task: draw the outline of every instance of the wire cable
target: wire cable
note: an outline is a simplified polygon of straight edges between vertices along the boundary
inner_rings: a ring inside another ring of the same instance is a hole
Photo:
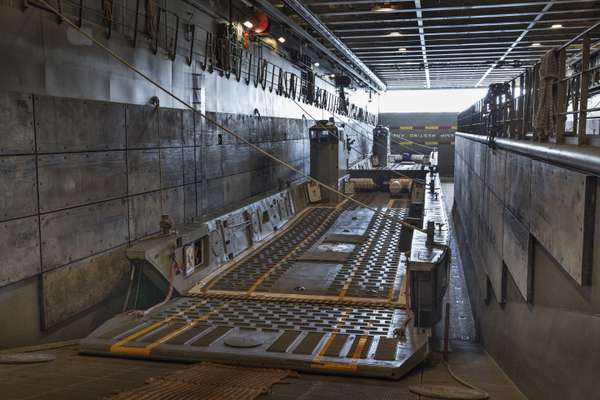
[[[66,23],[82,35],[107,52],[118,61],[139,75],[144,79],[207,121],[233,136],[241,142],[245,144],[276,162],[280,164],[318,185],[364,208],[368,209],[381,216],[404,226],[415,231],[426,233],[424,229],[413,225],[405,221],[387,215],[379,210],[340,191],[314,178],[268,152],[236,133],[197,110],[191,105],[155,81],[149,76],[135,67],[122,57],[96,39],[90,34],[84,31],[76,24],[59,11],[46,0],[39,0]]]

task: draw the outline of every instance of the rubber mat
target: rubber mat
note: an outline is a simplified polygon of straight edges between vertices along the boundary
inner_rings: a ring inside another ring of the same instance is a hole
[[[251,368],[230,366],[208,363],[202,363],[166,376],[151,379],[144,386],[108,397],[112,400],[149,400],[173,399],[184,400],[188,399],[223,400],[252,400],[265,393],[275,384],[290,376],[297,376],[294,371],[279,369]]]

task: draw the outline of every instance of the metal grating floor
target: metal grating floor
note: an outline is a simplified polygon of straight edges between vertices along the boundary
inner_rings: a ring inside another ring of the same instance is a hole
[[[192,289],[190,293],[225,294],[270,295],[275,294],[301,296],[319,295],[324,297],[362,299],[378,299],[391,302],[402,302],[400,288],[405,271],[405,264],[401,262],[400,241],[402,227],[385,217],[404,219],[408,213],[407,208],[395,209],[381,208],[382,213],[377,215],[371,210],[343,205],[338,208],[313,207],[300,221],[256,252],[238,263],[201,289]]]
[[[405,336],[397,337],[396,330],[405,327],[408,317],[404,309],[403,278],[406,270],[405,259],[400,251],[401,226],[385,216],[402,219],[407,216],[407,208],[380,208],[381,214],[345,202],[335,207],[314,207],[307,210],[297,221],[260,247],[234,264],[203,287],[193,288],[187,296],[173,300],[143,319],[133,315],[120,315],[105,324],[81,343],[82,353],[195,362],[209,361],[354,375],[399,378],[423,360],[428,352],[427,335],[408,328]]]
[[[81,347],[84,353],[196,362],[203,360],[238,364],[288,368],[357,375],[399,378],[420,362],[428,351],[426,335],[409,333],[404,339],[394,337],[394,330],[405,324],[406,314],[402,309],[355,307],[342,307],[330,305],[255,301],[232,301],[183,297],[171,302],[146,319],[123,315],[112,320],[83,341]]]

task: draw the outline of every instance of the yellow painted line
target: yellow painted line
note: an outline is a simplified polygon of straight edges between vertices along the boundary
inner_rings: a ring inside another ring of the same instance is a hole
[[[366,256],[362,256],[357,259],[354,267],[350,273],[338,295],[338,299],[343,299],[346,295],[349,288],[356,274],[357,270],[360,265],[360,263],[364,258]],[[371,236],[361,245],[370,246],[374,239],[375,238]],[[376,215],[373,215],[373,218],[376,218]]]
[[[193,287],[189,291],[189,293],[206,293],[209,291],[213,292],[211,289],[216,283],[228,273],[236,269],[241,264],[267,247],[275,240],[286,233],[291,229],[301,222],[302,218],[313,207],[306,207],[287,222],[285,228],[272,233],[261,240],[261,242],[248,248],[241,254],[217,269],[217,270],[201,280]]]
[[[191,328],[201,322],[206,320],[212,315],[217,313],[223,309],[230,302],[225,302],[211,310],[184,326],[172,332],[157,340],[151,344],[147,347],[148,353],[154,348],[163,343],[169,340],[183,332]]]
[[[333,342],[335,338],[339,333],[341,326],[349,316],[349,314],[352,310],[352,308],[348,308],[342,312],[335,325],[334,332],[330,335],[328,339],[322,348],[319,352],[313,359],[312,363],[320,363],[320,360],[324,355],[329,348]]]
[[[437,141],[425,141],[424,144],[427,145],[437,145],[440,143]]]
[[[164,319],[162,321],[158,321],[120,340],[114,344],[110,348],[110,353],[117,353],[136,354],[135,350],[139,350],[139,348],[127,348],[122,346],[146,334],[151,332],[167,323],[189,311],[193,311],[198,305],[194,303],[193,305],[182,311]]]
[[[329,221],[329,220],[335,216],[334,211],[328,215],[314,231],[298,244],[280,260],[269,268],[261,277],[256,280],[252,286],[248,289],[247,293],[250,294],[254,293],[258,287],[264,280],[284,263],[306,242],[312,239],[317,232],[319,232]],[[339,204],[334,208],[338,209],[349,200],[345,200]]]
[[[349,363],[325,362],[320,363],[316,364],[311,364],[311,368],[326,370],[349,371],[355,371],[358,367],[358,363],[363,350],[366,345],[368,340],[367,336],[363,335],[359,337],[359,341]]]
[[[439,126],[435,125],[431,125],[429,126],[425,126],[425,130],[439,130]]]
[[[138,338],[139,337],[154,330],[168,322],[163,320],[150,325],[143,329],[125,338],[114,344],[110,348],[110,353],[122,353],[122,346],[127,343]],[[127,353],[127,351],[124,352]]]
[[[402,130],[413,130],[413,126],[400,126],[399,129]]]
[[[112,346],[110,350],[111,353],[145,356],[149,356],[152,349],[176,336],[182,332],[196,325],[200,322],[205,320],[213,314],[218,312],[228,304],[228,302],[226,302],[206,312],[196,319],[184,326],[162,337],[145,347],[123,347],[124,344],[146,333],[146,332],[142,332],[136,335],[125,343],[121,343],[122,341]],[[159,326],[163,325],[163,324],[171,321],[175,316],[163,321],[158,322]],[[185,312],[183,311],[177,314],[179,315]],[[198,306],[194,306],[195,309]]]

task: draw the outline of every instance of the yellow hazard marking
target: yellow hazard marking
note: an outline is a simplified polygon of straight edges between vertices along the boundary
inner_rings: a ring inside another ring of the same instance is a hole
[[[271,266],[262,276],[258,278],[248,290],[247,293],[250,294],[254,293],[259,286],[277,269],[284,263],[289,260],[296,251],[306,242],[313,239],[316,234],[333,218],[337,218],[336,212],[332,212],[327,216],[315,230],[298,244],[280,260]],[[335,208],[338,209],[343,205],[349,200],[345,200],[339,203]]]
[[[438,130],[439,128],[439,126],[435,125],[428,125],[430,126],[425,126],[425,130]]]
[[[187,312],[192,311],[199,306],[197,304],[193,304],[192,306],[160,321],[158,321],[120,340],[116,343],[111,346],[110,352],[114,353],[137,354],[136,351],[140,348],[129,348],[122,346],[144,335],[153,331],[176,318],[183,315]]]
[[[335,338],[339,333],[341,326],[349,316],[353,308],[348,308],[343,311],[337,321],[333,332],[317,355],[314,358],[312,362],[315,363],[320,363],[320,359],[327,351],[333,342]]]
[[[437,145],[440,143],[437,141],[425,141],[424,144],[427,145]]]
[[[413,126],[400,126],[399,129],[402,130],[413,130]]]
[[[358,363],[362,353],[366,345],[368,340],[368,336],[361,335],[354,352],[352,355],[352,358],[349,363],[327,362],[323,362],[315,363],[311,364],[311,368],[326,370],[347,371],[355,371],[358,367]]]
[[[163,325],[169,322],[177,316],[183,315],[186,311],[191,311],[198,306],[196,304],[186,310],[179,313],[162,321],[160,321],[126,338],[111,346],[110,351],[112,353],[147,356],[149,355],[152,349],[176,336],[186,330],[205,320],[212,315],[218,312],[226,306],[229,302],[226,302],[204,313],[199,317],[178,329],[163,336],[145,347],[123,347],[123,345],[143,335],[152,331],[158,327]],[[147,329],[153,327],[153,329]]]

